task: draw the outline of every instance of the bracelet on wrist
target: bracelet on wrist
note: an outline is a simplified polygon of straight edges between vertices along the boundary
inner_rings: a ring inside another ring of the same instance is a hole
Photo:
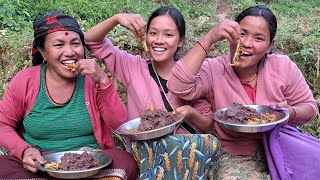
[[[42,154],[42,150],[41,147],[40,147],[36,145],[27,145],[24,149],[24,151],[30,148],[32,148],[36,149],[40,151],[40,154]]]
[[[42,151],[41,147],[40,147],[36,145],[28,145],[26,146],[25,146],[22,153],[21,158],[23,158],[24,154],[24,152],[28,149],[33,148],[39,150],[39,151],[41,155],[43,151]]]
[[[289,110],[290,108],[293,113],[291,115],[290,113],[289,122],[294,122],[296,119],[297,114],[294,108],[292,107],[294,106],[289,106]]]
[[[208,56],[209,52],[201,42],[199,39],[197,42],[203,49],[206,53]]]

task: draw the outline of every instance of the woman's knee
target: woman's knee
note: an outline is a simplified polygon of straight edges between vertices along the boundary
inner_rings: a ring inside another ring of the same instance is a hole
[[[0,156],[0,164],[4,165],[6,166],[1,167],[0,170],[0,177],[3,178],[11,179],[24,178],[36,178],[41,177],[40,175],[27,170],[23,168],[22,162],[19,159],[12,155],[2,155],[4,156]]]
[[[109,150],[105,150],[101,153],[103,153],[107,155],[112,159],[112,163],[110,168],[115,169],[121,169],[125,171],[127,175],[129,180],[134,179],[136,179],[139,173],[139,169],[136,162],[134,158],[129,152],[123,151],[116,149],[107,149]]]

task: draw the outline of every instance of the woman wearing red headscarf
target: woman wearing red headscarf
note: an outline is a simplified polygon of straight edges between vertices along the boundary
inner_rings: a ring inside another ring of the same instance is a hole
[[[88,146],[94,149],[103,149],[102,153],[106,154],[112,159],[112,163],[108,166],[106,170],[101,172],[100,177],[116,177],[120,179],[135,179],[138,172],[134,158],[127,152],[116,149],[110,131],[115,129],[127,120],[126,108],[117,93],[115,86],[105,73],[97,64],[94,59],[85,59],[84,48],[84,37],[79,25],[75,19],[60,13],[48,13],[36,19],[34,23],[34,34],[32,67],[23,70],[17,73],[10,83],[0,104],[0,145],[9,150],[14,155],[0,156],[0,178],[39,178],[44,176],[36,169],[35,161],[39,161],[42,165],[46,162],[42,155],[42,151],[47,152],[54,152],[75,150]]]

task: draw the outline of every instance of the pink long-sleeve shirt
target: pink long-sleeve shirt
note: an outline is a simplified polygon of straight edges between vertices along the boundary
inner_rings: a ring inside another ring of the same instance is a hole
[[[25,69],[17,73],[8,86],[6,91],[0,104],[0,145],[6,148],[15,156],[20,159],[25,148],[28,144],[21,138],[22,130],[22,122],[25,116],[27,116],[34,105],[37,99],[40,86],[40,71],[41,65]],[[128,120],[126,108],[119,96],[115,87],[112,82],[103,90],[95,88],[95,85],[90,76],[85,76],[85,80],[84,89],[86,106],[91,120],[95,138],[96,138],[101,149],[116,148],[110,131],[113,130]]]
[[[206,59],[203,64],[198,74],[193,76],[181,59],[173,69],[173,74],[168,82],[168,87],[171,92],[179,97],[188,100],[204,97],[208,100],[212,107],[213,111],[230,106],[234,101],[243,104],[254,104],[247,95],[238,77],[233,69],[229,64],[231,58],[229,53],[225,55],[212,59]],[[286,102],[290,105],[303,104],[309,105],[313,110],[314,115],[312,119],[316,116],[317,110],[317,105],[311,91],[298,67],[290,60],[288,56],[282,55],[273,55],[267,55],[266,60],[260,63],[258,72],[256,98],[256,104],[261,105],[266,105],[275,104],[281,102]],[[221,141],[222,149],[226,152],[235,155],[250,155],[254,153],[258,145],[259,134],[249,134],[232,132],[224,128],[214,121],[217,138]]]
[[[141,112],[151,107],[159,109],[165,109],[165,107],[157,84],[150,74],[146,60],[141,57],[130,54],[125,51],[119,49],[118,47],[114,46],[110,40],[106,38],[101,42],[86,42],[86,44],[93,56],[101,60],[110,72],[126,87],[128,100],[128,107],[127,105],[129,119],[133,119],[139,117]],[[200,100],[192,102],[192,106],[199,111],[202,115],[212,116],[212,112],[209,102]],[[185,100],[178,98],[169,92],[167,95],[169,102],[172,104],[173,108],[176,108],[186,104],[187,103]]]

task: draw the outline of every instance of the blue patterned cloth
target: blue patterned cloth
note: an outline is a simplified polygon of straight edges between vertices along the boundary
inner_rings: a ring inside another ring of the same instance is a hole
[[[129,147],[130,151],[135,158],[140,168],[140,179],[156,180],[161,179],[171,180],[178,179],[184,180],[191,179],[199,180],[202,179],[209,179],[209,172],[213,165],[215,164],[218,153],[220,149],[220,145],[217,138],[209,134],[175,134],[173,135],[168,135],[161,138],[143,141],[129,141]]]

